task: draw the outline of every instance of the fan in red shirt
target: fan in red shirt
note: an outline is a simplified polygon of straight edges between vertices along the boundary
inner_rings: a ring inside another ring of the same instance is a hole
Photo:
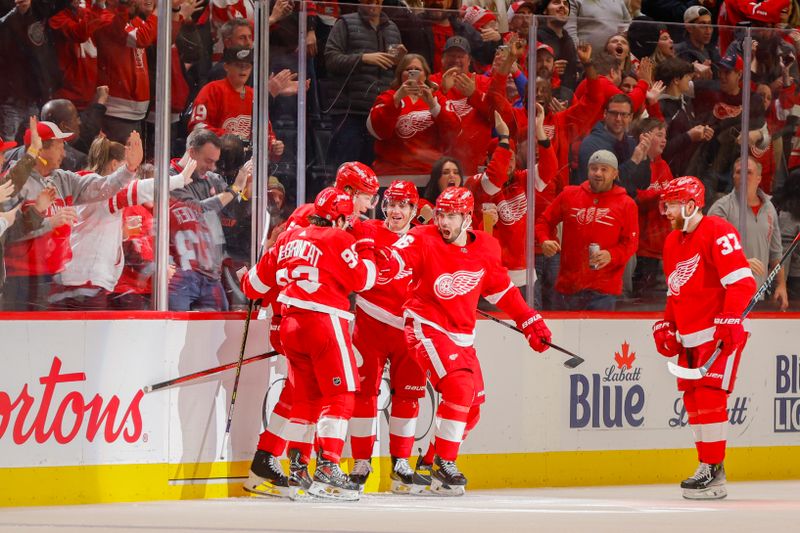
[[[704,377],[694,381],[678,379],[678,389],[682,392],[689,423],[693,431],[700,464],[695,473],[680,484],[686,499],[718,499],[727,496],[725,473],[723,463],[726,448],[727,410],[727,397],[733,391],[740,358],[748,336],[741,316],[756,291],[755,281],[734,226],[720,217],[702,215],[705,192],[702,183],[695,177],[687,176],[671,181],[661,195],[662,208],[673,229],[667,238],[663,252],[664,270],[668,287],[667,303],[663,319],[654,324],[653,332],[658,352],[667,357],[678,355],[680,366],[693,368],[705,364],[717,347],[722,351]]]
[[[368,129],[375,139],[375,157],[374,168],[383,186],[388,186],[394,179],[406,179],[418,186],[426,185],[433,165],[449,147],[453,138],[459,133],[461,127],[458,115],[447,106],[445,97],[429,79],[430,69],[423,57],[416,54],[406,54],[400,62],[390,89],[379,95],[370,112],[367,123]]]
[[[404,306],[405,332],[409,350],[415,354],[441,398],[437,411],[433,445],[417,463],[415,484],[425,486],[429,481],[431,493],[446,495],[464,495],[467,480],[455,465],[459,448],[466,435],[478,422],[481,404],[486,400],[481,369],[474,347],[476,312],[479,296],[483,297],[506,312],[524,333],[531,348],[538,352],[546,351],[551,335],[540,314],[527,306],[500,261],[500,250],[497,241],[482,231],[469,230],[474,204],[473,195],[465,188],[449,187],[439,197],[436,204],[435,225],[416,226],[392,246],[388,257],[380,262],[382,266],[379,278],[393,278],[407,270],[411,271],[409,294]]]
[[[374,232],[364,224],[360,229],[361,239],[357,240],[344,230],[353,210],[353,202],[349,195],[328,187],[317,196],[309,226],[296,228],[281,235],[275,245],[242,280],[242,289],[249,298],[268,297],[278,291],[277,301],[282,303],[281,344],[289,362],[289,380],[295,392],[290,418],[301,427],[304,442],[312,442],[316,431],[319,448],[314,483],[307,491],[319,497],[353,501],[359,499],[359,487],[348,478],[339,465],[350,418],[353,412],[355,394],[359,389],[359,378],[347,324],[351,319],[349,293],[371,290],[377,280],[374,259]],[[250,477],[244,487],[257,494],[290,495],[291,490],[276,455],[259,449],[253,460]],[[300,459],[308,465],[309,456]]]
[[[404,333],[403,306],[407,296],[411,272],[407,270],[392,279],[380,279],[372,289],[358,295],[353,343],[362,360],[359,370],[361,390],[356,396],[356,403],[350,426],[351,451],[355,461],[350,479],[363,487],[371,470],[371,458],[376,438],[377,420],[377,402],[385,364],[390,361],[391,410],[389,420],[389,448],[392,460],[392,470],[390,474],[392,493],[405,494],[414,493],[413,472],[408,461],[414,445],[416,425],[419,408],[418,399],[424,396],[426,378],[413,353],[408,351]],[[376,247],[390,247],[407,233],[419,202],[419,197],[416,187],[408,181],[396,181],[385,191],[382,205],[386,221],[370,220],[362,223],[376,228]]]
[[[451,155],[460,161],[466,174],[474,174],[478,172],[478,167],[484,163],[485,153],[475,147],[486,146],[491,139],[493,119],[493,109],[487,96],[490,80],[484,76],[478,76],[469,72],[470,60],[470,43],[465,37],[453,36],[447,40],[442,57],[442,72],[433,73],[429,80],[438,85],[445,97],[446,107],[458,115],[461,122],[461,128],[450,151]]]
[[[562,296],[565,308],[571,310],[597,310],[614,311],[617,296],[622,293],[622,278],[625,265],[637,249],[638,241],[638,215],[635,203],[621,186],[614,184],[618,174],[616,156],[607,150],[598,150],[589,158],[589,179],[578,186],[568,186],[558,196],[536,222],[536,238],[541,244],[544,255],[550,257],[561,251],[561,260],[556,289]],[[556,241],[556,226],[563,222],[562,243]]]

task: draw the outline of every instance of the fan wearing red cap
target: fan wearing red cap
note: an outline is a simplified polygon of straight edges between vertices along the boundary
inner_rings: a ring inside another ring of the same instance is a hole
[[[125,163],[109,176],[101,176],[93,173],[79,174],[58,168],[65,153],[64,143],[73,134],[64,132],[56,125],[48,121],[43,121],[30,127],[25,135],[26,145],[35,146],[33,130],[37,132],[43,143],[30,178],[20,192],[23,199],[22,211],[34,204],[47,187],[55,188],[55,199],[44,214],[46,221],[40,230],[27,234],[21,239],[9,244],[6,253],[6,265],[8,273],[2,306],[8,310],[46,310],[53,276],[62,272],[67,263],[72,257],[70,242],[72,225],[78,221],[77,205],[88,204],[107,200],[132,180],[143,158],[143,148],[138,132],[131,133],[125,152]]]
[[[436,414],[437,422],[432,445],[418,462],[417,470],[431,472],[430,493],[455,496],[464,495],[467,480],[456,465],[460,445],[479,421],[480,407],[486,397],[481,367],[473,345],[478,299],[482,296],[508,314],[524,332],[531,348],[538,352],[546,351],[551,335],[540,314],[527,306],[500,261],[500,250],[497,241],[482,231],[469,229],[474,206],[474,196],[464,187],[448,187],[436,201],[435,225],[416,226],[388,250],[380,252],[381,275],[388,278],[407,277],[414,290],[410,291],[403,307],[408,350],[415,355],[441,398]]]

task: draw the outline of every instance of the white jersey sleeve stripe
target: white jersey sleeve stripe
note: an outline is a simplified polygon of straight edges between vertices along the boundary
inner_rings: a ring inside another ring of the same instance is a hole
[[[359,292],[367,291],[374,287],[377,277],[377,269],[375,264],[372,260],[368,259],[361,259],[366,268],[367,272],[367,278],[364,286]]]
[[[720,279],[720,283],[725,287],[726,287],[740,280],[753,277],[752,270],[748,267],[743,267],[728,274]]]
[[[265,294],[270,291],[270,287],[267,285],[259,278],[257,270],[257,266],[253,266],[250,270],[248,276],[249,281],[252,287],[260,293]]]
[[[496,305],[499,301],[510,289],[514,288],[513,282],[510,282],[508,286],[503,290],[499,292],[494,294],[486,295],[484,297],[487,301],[494,305]]]

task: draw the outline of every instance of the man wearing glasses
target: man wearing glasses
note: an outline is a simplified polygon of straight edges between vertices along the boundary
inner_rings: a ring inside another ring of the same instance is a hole
[[[617,94],[610,98],[606,105],[603,119],[595,125],[591,132],[582,142],[579,150],[577,174],[571,180],[571,184],[579,184],[587,180],[588,176],[587,171],[590,157],[599,150],[606,150],[614,154],[620,164],[619,169],[620,176],[628,176],[630,169],[628,167],[642,162],[640,157],[638,161],[630,161],[638,145],[628,133],[631,124],[633,107],[631,99],[626,94]]]

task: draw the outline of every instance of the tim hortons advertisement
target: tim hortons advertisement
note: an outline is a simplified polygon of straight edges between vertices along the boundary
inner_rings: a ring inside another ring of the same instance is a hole
[[[243,324],[242,320],[20,320],[0,322],[5,365],[0,376],[0,468],[81,465],[164,463],[180,465],[249,460],[285,377],[285,362],[280,358],[250,364],[243,369],[230,439],[223,451],[222,443],[235,372],[228,371],[169,389],[143,394],[143,386],[238,360]],[[551,349],[542,356],[531,351],[522,336],[490,321],[478,321],[476,347],[483,371],[487,394],[480,422],[464,445],[464,454],[515,453],[549,451],[691,448],[692,444],[686,413],[665,359],[656,353],[650,334],[653,319],[617,320],[549,320],[555,342],[583,356],[587,362],[572,370],[562,366],[565,356]],[[797,445],[800,417],[800,342],[791,320],[756,320],[751,321],[754,330],[743,357],[735,390],[729,399],[729,435],[732,446]],[[437,394],[428,386],[417,426],[418,445],[424,448],[433,430]],[[252,322],[245,355],[268,352],[266,321]],[[386,455],[386,420],[391,399],[385,382],[380,397],[380,454]]]

